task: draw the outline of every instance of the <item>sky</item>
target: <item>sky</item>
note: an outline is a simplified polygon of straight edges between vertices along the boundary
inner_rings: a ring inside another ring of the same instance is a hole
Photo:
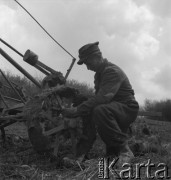
[[[145,99],[156,100],[160,100],[171,99],[171,0],[18,0],[58,42],[78,60],[78,49],[88,43],[99,41],[99,47],[102,51],[103,57],[116,64],[124,70],[130,81],[135,92],[135,97],[140,104],[144,103]],[[69,55],[52,40],[14,0],[0,0],[0,37],[14,47],[23,54],[29,49],[34,52],[39,56],[39,60],[57,71],[61,72],[65,75],[73,58]],[[68,78],[86,83],[92,87],[94,86],[94,73],[87,70],[85,66],[79,66],[76,62]],[[0,47],[12,57],[17,62],[29,72],[33,77],[44,78],[43,74],[23,61],[22,58],[8,48],[0,42]],[[14,74],[21,75],[4,57],[0,56],[0,68],[5,71],[7,70]]]

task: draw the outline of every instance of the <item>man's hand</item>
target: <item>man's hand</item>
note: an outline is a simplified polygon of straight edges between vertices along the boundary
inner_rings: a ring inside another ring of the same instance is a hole
[[[74,107],[70,108],[64,108],[62,112],[62,114],[66,117],[77,117],[78,116],[77,107]]]

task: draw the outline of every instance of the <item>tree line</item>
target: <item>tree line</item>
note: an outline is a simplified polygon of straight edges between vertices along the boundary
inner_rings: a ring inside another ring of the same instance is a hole
[[[166,121],[170,121],[171,123],[171,99],[159,100],[161,101],[146,99],[144,104],[143,109],[144,111],[157,112],[161,112],[162,114],[162,120]]]
[[[162,112],[162,116],[163,116],[162,120],[171,122],[171,99],[159,100],[161,101],[146,99],[143,106],[143,107],[140,108],[144,111],[157,112]],[[26,91],[29,96],[33,96],[41,91],[31,82],[25,77],[22,77],[18,75],[13,75],[11,72],[7,71],[9,72],[5,72],[5,74],[8,80],[15,83],[16,84],[20,87],[25,88]],[[71,86],[78,89],[80,91],[88,96],[89,96],[93,95],[94,89],[85,83],[81,83],[75,80],[68,80],[67,83],[67,85]],[[6,88],[0,89],[0,90],[2,94],[8,96],[12,97],[17,98],[16,94],[12,91]],[[8,85],[1,74],[0,75],[0,81],[3,85],[4,84]],[[41,83],[41,82],[43,78],[38,77],[40,78],[35,78],[37,81]]]

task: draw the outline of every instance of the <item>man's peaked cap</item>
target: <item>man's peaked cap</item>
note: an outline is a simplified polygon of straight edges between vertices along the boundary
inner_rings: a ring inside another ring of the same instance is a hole
[[[80,58],[78,62],[77,63],[78,65],[82,65],[87,59],[90,55],[94,54],[101,53],[101,52],[98,46],[99,42],[94,42],[96,43],[90,43],[85,45],[79,49],[79,58]]]

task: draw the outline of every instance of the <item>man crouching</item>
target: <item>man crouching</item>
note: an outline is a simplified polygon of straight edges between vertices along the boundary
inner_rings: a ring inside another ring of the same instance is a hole
[[[139,106],[134,96],[134,92],[128,78],[121,68],[114,64],[103,58],[102,54],[98,46],[100,42],[96,42],[85,45],[79,49],[79,60],[77,64],[80,65],[85,64],[87,67],[87,69],[95,72],[94,80],[95,88],[95,96],[89,99],[78,106],[74,108],[69,108],[64,110],[64,114],[69,117],[78,116],[82,116],[86,127],[84,131],[84,134],[87,138],[82,139],[77,145],[77,158],[84,154],[87,154],[91,148],[95,140],[96,134],[96,130],[106,145],[106,156],[111,157],[119,157],[119,161],[125,163],[130,161],[134,156],[127,143],[127,131],[130,125],[136,118],[139,110]]]

